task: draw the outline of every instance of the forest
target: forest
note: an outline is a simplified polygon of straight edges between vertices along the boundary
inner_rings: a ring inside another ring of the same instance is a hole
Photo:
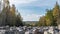
[[[9,1],[10,0],[3,0],[3,3],[0,1],[0,7],[1,9],[1,4],[3,4],[2,8],[2,11],[0,8],[0,26],[7,26],[5,25],[14,26],[23,26],[23,24],[22,20],[23,20],[20,14],[16,8],[14,4],[13,3],[11,7]]]
[[[45,16],[40,17],[39,22],[37,25],[40,26],[58,26],[56,25],[60,24],[60,7],[57,1],[53,9],[47,9],[46,12]]]

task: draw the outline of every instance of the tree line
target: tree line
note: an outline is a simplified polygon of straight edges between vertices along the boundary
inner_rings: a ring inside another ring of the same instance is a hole
[[[58,26],[56,25],[60,24],[60,7],[58,3],[56,1],[56,3],[53,9],[47,9],[46,12],[45,16],[40,17],[39,21],[37,25],[40,26]]]
[[[16,8],[14,4],[13,3],[11,7],[9,1],[10,0],[7,0],[5,4],[4,4],[2,8],[3,8],[1,12],[0,10],[0,26],[7,26],[5,25],[14,26],[23,26],[23,23],[22,18],[19,12],[18,13],[18,9],[17,11]],[[7,6],[5,6],[6,3]],[[1,3],[0,5],[1,6]],[[2,7],[0,7],[0,8],[1,8]]]

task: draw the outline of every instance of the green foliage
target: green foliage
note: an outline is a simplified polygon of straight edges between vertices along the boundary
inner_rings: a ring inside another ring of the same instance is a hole
[[[46,17],[46,25],[49,26],[55,26],[56,24],[54,21],[53,10],[47,10]]]
[[[55,22],[58,24],[60,24],[60,20],[59,22],[60,18],[60,8],[57,2],[56,3],[56,4],[53,10],[53,14]]]
[[[54,8],[53,9],[53,15],[55,19],[57,19],[59,15],[60,11],[59,10],[59,6],[57,2],[56,3],[56,4]]]
[[[46,25],[46,21],[45,16],[41,17],[40,17],[39,21],[38,26],[45,26]]]
[[[58,4],[57,1],[55,7],[51,10],[47,10],[46,14],[44,15],[46,16],[41,17],[39,20],[38,26],[55,26],[59,24],[60,24],[60,9]],[[43,18],[44,17],[46,18]]]
[[[18,16],[17,14],[16,23],[15,25],[18,26],[23,26],[22,17],[21,19],[20,13]]]
[[[0,25],[3,26],[7,25],[12,26],[23,26],[23,24],[22,19],[20,14],[16,13],[17,12],[16,9],[15,5],[12,5],[12,8],[9,4],[9,0],[6,2],[7,6],[4,5],[1,13],[0,14],[1,15],[0,18]],[[2,22],[1,23],[1,21],[2,21]]]

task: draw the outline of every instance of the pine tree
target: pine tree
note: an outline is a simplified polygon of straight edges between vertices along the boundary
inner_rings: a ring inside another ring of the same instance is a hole
[[[16,26],[23,26],[22,18],[20,14],[21,13],[19,13],[16,18]]]
[[[55,22],[58,24],[60,22],[57,20],[60,20],[60,15],[59,6],[57,2],[56,3],[56,4],[53,10],[53,14]]]
[[[22,21],[21,16],[20,14],[16,14],[16,8],[14,4],[13,3],[12,7],[10,6],[9,1],[10,0],[3,0],[3,7],[2,11],[0,15],[1,16],[0,19],[0,26],[5,26],[6,25],[13,26],[17,25],[18,26],[23,25]]]
[[[46,25],[49,26],[56,26],[57,25],[54,21],[53,10],[47,10],[47,12],[45,16],[46,16]]]
[[[11,5],[13,6],[10,8],[10,15],[11,13],[10,17],[10,21],[11,23],[9,24],[14,25],[15,25],[16,21],[16,12],[15,5]]]

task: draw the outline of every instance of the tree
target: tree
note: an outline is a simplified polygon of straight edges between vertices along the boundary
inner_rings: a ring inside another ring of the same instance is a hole
[[[59,21],[58,23],[58,18],[60,21],[60,15],[59,6],[57,2],[56,3],[56,4],[54,8],[53,9],[53,13],[54,19],[57,24],[60,23]]]
[[[45,16],[41,17],[40,17],[39,21],[38,26],[46,26],[46,23]]]
[[[58,4],[57,1],[55,7],[51,10],[47,10],[47,13],[45,14],[45,18],[43,17],[41,17],[39,21],[41,23],[39,25],[43,26],[45,22],[45,25],[50,26],[55,26],[60,23],[60,9]]]
[[[15,25],[16,21],[16,9],[14,3],[10,9],[10,21],[11,23],[10,22],[11,25]]]
[[[21,13],[19,13],[16,18],[16,26],[23,26],[22,18],[20,14]]]
[[[46,16],[46,25],[48,26],[52,26],[50,25],[55,26],[56,24],[54,21],[53,10],[47,10],[47,12],[45,16]]]
[[[23,25],[21,17],[21,15],[16,13],[16,8],[14,4],[13,3],[12,7],[10,6],[9,1],[10,0],[3,0],[3,5],[4,3],[2,11],[0,15],[1,16],[0,19],[0,25],[3,26],[10,25],[8,26],[13,26],[17,25],[18,26]]]

